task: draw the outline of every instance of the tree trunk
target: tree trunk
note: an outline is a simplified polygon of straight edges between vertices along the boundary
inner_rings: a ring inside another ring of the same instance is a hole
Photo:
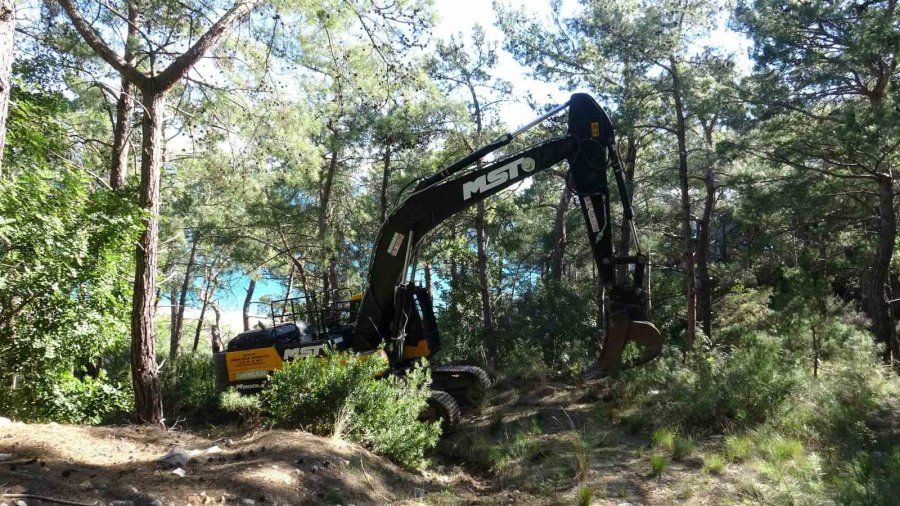
[[[218,273],[214,274],[210,273],[210,277],[207,281],[206,287],[204,291],[201,309],[197,325],[195,329],[195,334],[192,347],[192,352],[196,352],[198,350],[201,332],[205,317],[206,310],[209,305],[217,286]]]
[[[707,337],[711,337],[712,303],[712,289],[708,264],[710,241],[710,233],[711,219],[715,204],[715,172],[716,168],[715,155],[715,147],[712,136],[715,123],[715,118],[709,124],[703,126],[706,146],[710,159],[705,171],[704,178],[705,195],[702,216],[698,223],[698,242],[696,256],[697,280],[697,310],[702,329]]]
[[[181,334],[186,306],[187,292],[189,291],[192,281],[192,274],[196,256],[197,247],[199,239],[194,235],[185,274],[180,291],[178,302],[177,312],[173,326],[172,334],[170,340],[170,359],[175,359],[179,350]]]
[[[324,304],[330,302],[330,290],[337,287],[332,285],[332,281],[336,276],[333,269],[333,253],[330,243],[327,239],[330,217],[329,206],[336,172],[338,164],[339,148],[337,128],[331,124],[330,129],[332,133],[330,160],[322,181],[320,192],[318,223],[318,231],[317,236],[320,244],[323,249],[321,259],[327,265],[326,269],[320,271],[324,290]]]
[[[129,153],[129,143],[131,135],[131,124],[134,107],[134,98],[135,86],[127,79],[122,77],[117,103],[112,152],[112,160],[110,174],[110,187],[114,190],[118,190],[124,187],[126,179]],[[130,65],[134,65],[135,61],[133,48],[138,44],[137,37],[138,12],[133,1],[127,2],[128,16],[127,36],[124,53],[124,60]]]
[[[633,195],[633,182],[635,170],[637,151],[637,142],[635,138],[635,134],[632,130],[626,138],[626,151],[624,163],[624,176],[625,182],[630,194]],[[619,242],[617,246],[617,255],[622,256],[627,256],[630,250],[631,234],[631,228],[628,222],[623,219],[620,225]],[[628,281],[628,274],[627,265],[623,264],[616,265],[616,282],[620,285],[627,285]]]
[[[388,208],[388,189],[390,184],[392,153],[390,139],[389,139],[385,147],[382,159],[383,165],[382,181],[380,197],[380,223],[382,223],[386,220]]]
[[[140,205],[148,215],[136,251],[136,263],[131,322],[131,363],[136,413],[144,423],[158,424],[163,422],[163,408],[156,360],[154,323],[155,311],[154,299],[158,250],[158,227],[160,200],[160,159],[165,102],[165,93],[157,92],[149,87],[143,91],[142,150],[141,162]]]
[[[487,365],[495,368],[497,359],[497,348],[494,324],[492,303],[491,299],[490,278],[488,271],[488,260],[486,250],[485,217],[486,211],[482,200],[477,205],[477,209],[475,221],[477,249],[477,271],[482,304],[482,309],[484,325],[484,343]]]
[[[169,299],[170,303],[169,307],[170,311],[170,358],[171,356],[171,344],[177,340],[181,340],[177,336],[179,330],[177,326],[178,314],[178,306],[177,301],[179,296],[178,291],[174,283],[170,283],[169,290]]]
[[[14,55],[14,37],[16,21],[15,16],[15,4],[13,0],[0,0],[0,177],[2,177],[2,165],[6,134],[6,122],[12,85],[11,80],[11,72]]]
[[[896,222],[894,204],[893,182],[889,169],[884,169],[878,182],[879,212],[878,230],[868,283],[866,285],[866,300],[876,340],[885,346],[884,359],[888,364],[893,360],[900,360],[900,351],[891,314],[889,301],[893,299],[889,276],[894,244],[896,239]]]
[[[215,302],[210,303],[215,315],[215,320],[211,330],[212,353],[218,353],[224,351],[224,347],[221,334],[221,310]]]
[[[424,272],[425,284],[426,290],[429,296],[433,296],[432,287],[432,271],[430,262],[426,262],[424,266]]]
[[[682,212],[683,254],[683,260],[685,271],[685,293],[687,301],[687,317],[686,340],[689,346],[693,345],[696,335],[696,322],[697,314],[696,307],[695,278],[691,213],[691,203],[689,189],[686,138],[686,126],[681,95],[681,83],[676,58],[671,55],[670,60],[673,89],[673,99],[676,117],[676,132],[679,155],[679,165],[678,170]]]
[[[250,317],[249,312],[252,300],[253,295],[255,290],[256,280],[251,277],[243,305],[243,327],[244,331],[248,331],[250,328]]]
[[[289,273],[286,285],[286,289],[284,299],[290,299],[293,289],[295,270],[296,268],[293,262],[290,267]]]
[[[566,217],[572,195],[567,185],[564,185],[556,210],[554,225],[554,246],[551,253],[550,264],[550,281],[559,282],[562,278],[566,248]]]

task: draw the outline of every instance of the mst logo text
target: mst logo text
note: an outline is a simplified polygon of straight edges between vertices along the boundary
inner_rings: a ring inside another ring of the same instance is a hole
[[[463,199],[467,200],[476,194],[485,192],[502,184],[518,178],[520,174],[520,170],[527,173],[533,171],[535,167],[535,161],[529,157],[524,157],[492,170],[471,181],[463,183]]]

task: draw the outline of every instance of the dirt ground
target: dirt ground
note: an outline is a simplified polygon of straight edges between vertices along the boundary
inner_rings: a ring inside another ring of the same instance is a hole
[[[0,464],[0,493],[50,497],[84,505],[125,506],[227,504],[252,505],[367,505],[371,504],[424,505],[514,504],[518,506],[579,504],[579,495],[590,489],[590,504],[601,506],[684,504],[709,505],[755,503],[758,499],[747,493],[746,483],[754,479],[750,470],[730,463],[715,477],[706,472],[698,455],[670,463],[659,477],[650,472],[649,458],[653,452],[647,431],[634,432],[600,412],[603,385],[577,386],[547,384],[525,385],[508,384],[494,389],[487,407],[479,415],[470,415],[454,433],[444,437],[432,456],[433,466],[421,473],[410,473],[354,444],[317,437],[300,431],[266,430],[247,433],[231,425],[202,432],[135,426],[99,427],[13,423],[0,428],[0,454],[13,454]],[[176,446],[193,453],[181,476],[159,466],[157,461]],[[20,500],[31,506],[56,503],[37,498],[4,496],[0,502],[13,506]]]
[[[413,475],[355,445],[316,437],[303,432],[274,430],[247,435],[204,435],[139,426],[99,427],[14,423],[0,428],[0,453],[13,454],[11,459],[0,463],[0,493],[37,495],[86,504],[125,506],[222,504],[265,505],[328,504],[385,504],[424,494],[428,484],[423,477]],[[178,476],[173,469],[162,469],[156,462],[177,445],[195,454],[183,469],[184,477]],[[30,506],[55,503],[38,499],[22,498]],[[12,505],[20,498],[4,497],[0,501]],[[222,451],[209,452],[214,446]]]

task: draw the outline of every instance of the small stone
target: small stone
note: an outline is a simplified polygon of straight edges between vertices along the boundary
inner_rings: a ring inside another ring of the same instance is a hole
[[[310,472],[315,473],[316,473],[321,469],[317,466],[313,466],[310,468]]]
[[[164,506],[163,502],[162,501],[158,499],[153,499],[155,500],[151,501],[149,506]]]
[[[140,494],[140,492],[138,488],[133,485],[130,485],[128,488],[129,491],[134,494]]]
[[[89,480],[85,480],[78,485],[81,489],[88,489],[92,488],[92,485],[90,481]]]
[[[191,454],[181,446],[176,446],[165,455],[157,460],[157,465],[165,469],[181,468],[187,465],[191,458]]]
[[[28,506],[25,500],[18,500],[14,503],[15,505],[16,506]]]
[[[246,506],[252,506],[256,504],[256,501],[252,499],[248,498],[243,498],[240,503]]]
[[[1,453],[0,454],[0,462],[6,461],[12,459],[14,455],[13,454]]]
[[[108,506],[134,506],[134,502],[130,500],[116,500],[108,503]]]
[[[222,449],[218,446],[212,446],[205,451],[205,453],[210,454],[217,454],[222,452]]]
[[[8,418],[4,417],[0,417],[0,427],[7,426],[11,424],[13,422]]]
[[[182,478],[186,476],[186,471],[182,468],[179,467],[172,471],[172,474]]]

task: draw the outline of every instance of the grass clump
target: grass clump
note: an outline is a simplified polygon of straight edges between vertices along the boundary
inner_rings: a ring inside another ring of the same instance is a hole
[[[696,445],[691,437],[683,436],[676,436],[673,442],[673,445],[671,450],[673,460],[680,461],[691,455],[696,447]]]
[[[419,367],[403,377],[391,376],[381,379],[377,377],[388,367],[385,358],[375,355],[364,360],[348,354],[331,353],[313,360],[294,360],[270,377],[260,395],[260,403],[274,425],[299,428],[324,436],[342,435],[409,468],[420,468],[425,465],[424,451],[436,445],[440,432],[439,424],[422,422],[417,419],[427,403],[429,376],[427,368]]]
[[[594,492],[590,487],[582,487],[578,492],[578,498],[577,502],[579,506],[588,506],[592,503]]]
[[[717,475],[721,474],[724,469],[725,465],[725,459],[719,454],[712,454],[704,457],[703,462],[703,469],[712,474]]]
[[[651,475],[658,477],[662,475],[662,474],[668,466],[669,461],[667,457],[663,455],[659,454],[653,454],[650,458]]]
[[[668,451],[672,451],[675,443],[676,435],[674,431],[670,429],[661,429],[654,432],[652,436],[653,445],[658,448]]]
[[[754,443],[751,437],[746,435],[730,435],[725,438],[726,454],[727,459],[732,462],[742,462],[747,461],[750,457],[753,449]]]

